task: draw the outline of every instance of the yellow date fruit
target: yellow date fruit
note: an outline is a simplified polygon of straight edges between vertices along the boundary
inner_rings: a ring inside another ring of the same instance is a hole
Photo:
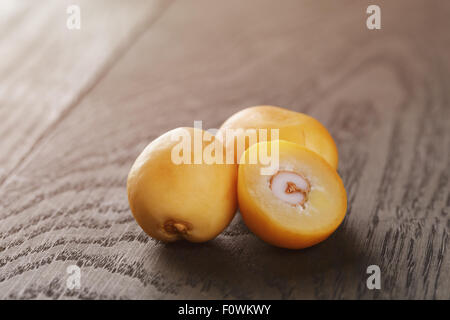
[[[312,246],[326,239],[336,230],[345,217],[347,206],[347,198],[345,189],[341,179],[335,169],[321,157],[306,148],[291,142],[280,140],[281,141],[261,142],[253,145],[243,154],[238,171],[238,196],[239,206],[243,219],[250,230],[266,242],[279,247],[294,249],[299,249]],[[248,160],[250,152],[260,152],[259,148],[264,148],[269,154],[273,143],[279,143],[279,168],[271,175],[262,175],[260,163],[250,164]]]
[[[237,206],[237,165],[194,163],[194,160],[189,164],[184,163],[178,164],[173,162],[173,151],[179,142],[173,137],[187,135],[192,138],[189,158],[194,159],[194,134],[200,134],[207,138],[200,142],[203,149],[211,143],[216,142],[214,136],[200,129],[188,128],[177,128],[166,133],[151,142],[137,158],[128,175],[127,186],[128,197],[131,210],[137,222],[148,235],[158,240],[169,242],[184,239],[193,242],[203,242],[214,238],[227,227],[234,216]]]
[[[308,115],[279,107],[271,106],[256,106],[241,110],[233,115],[224,122],[219,131],[221,138],[227,145],[227,149],[233,151],[235,156],[235,161],[239,160],[242,154],[248,147],[254,143],[264,141],[260,138],[258,129],[279,129],[279,140],[284,140],[299,144],[316,153],[326,160],[336,170],[338,166],[338,153],[336,145],[333,139],[327,130],[320,122]],[[258,137],[256,141],[252,141],[246,134],[246,129],[255,129]],[[245,147],[240,149],[238,143],[239,139],[245,139]],[[227,135],[227,128],[234,131],[233,136]],[[271,141],[271,135],[268,131],[266,141]],[[235,133],[241,128],[241,132]]]

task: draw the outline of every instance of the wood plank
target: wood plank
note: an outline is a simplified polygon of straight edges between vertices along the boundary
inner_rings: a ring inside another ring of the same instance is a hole
[[[450,281],[447,248],[450,178],[450,132],[449,127],[450,41],[448,16],[450,5],[443,1],[381,1],[383,30],[369,32],[365,27],[365,3],[360,1],[238,1],[214,2],[206,1],[176,1],[139,41],[55,128],[37,147],[17,172],[18,179],[8,180],[0,194],[0,298],[167,298],[400,299],[449,299]],[[216,239],[205,244],[178,243],[167,245],[148,239],[131,217],[126,197],[126,176],[133,161],[147,143],[170,128],[193,125],[193,120],[203,120],[206,127],[218,127],[227,117],[241,108],[258,104],[274,104],[309,113],[325,123],[336,139],[340,153],[340,172],[349,195],[349,211],[343,224],[331,238],[319,245],[302,251],[281,250],[265,244],[250,233],[237,215],[228,229]],[[382,289],[371,291],[366,288],[366,268],[373,263],[381,267]],[[66,267],[72,264],[81,266],[81,290],[70,291],[66,287]]]
[[[75,2],[66,0],[26,1],[7,0],[1,2],[0,43],[0,134],[1,138],[0,143],[0,186],[8,178],[14,178],[12,173],[16,167],[20,165],[34,147],[54,126],[58,121],[65,117],[78,102],[95,84],[121,55],[152,22],[166,4],[160,1],[143,2],[136,0],[125,6],[119,1],[77,1],[81,11],[81,30],[69,30],[66,25],[66,21],[69,16],[66,12],[67,7]]]

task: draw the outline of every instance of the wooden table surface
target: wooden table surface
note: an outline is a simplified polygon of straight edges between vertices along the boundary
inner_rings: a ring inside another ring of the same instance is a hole
[[[450,2],[445,0],[360,1],[356,0],[236,1],[187,0],[163,1],[118,0],[36,1],[0,1],[0,298],[105,299],[227,298],[328,299],[450,299],[450,284],[448,247],[450,195]],[[175,127],[192,126],[194,120],[203,120],[204,128],[217,128],[228,116],[245,107],[262,104],[278,105],[312,115],[325,124],[335,138],[340,154],[339,170],[349,195],[348,212],[343,224],[327,241],[306,250],[292,251],[268,246],[248,231],[238,213],[230,226],[216,239],[204,244],[161,244],[145,236],[132,217],[126,195],[126,176],[135,158],[152,139]],[[378,4],[381,8],[382,30],[366,29],[367,5]],[[75,3],[81,7],[81,30],[67,30],[67,5]],[[368,265],[378,265],[381,270],[381,290],[369,290],[366,286]],[[75,264],[81,268],[81,289],[68,290],[66,267]]]

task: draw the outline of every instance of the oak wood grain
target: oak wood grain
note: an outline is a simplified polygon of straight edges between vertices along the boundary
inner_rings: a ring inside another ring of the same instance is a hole
[[[0,298],[105,299],[187,298],[366,299],[450,299],[448,243],[450,191],[450,64],[449,3],[445,1],[378,1],[382,9],[382,30],[370,31],[365,27],[367,1],[174,1],[149,25],[142,36],[125,42],[128,47],[102,70],[102,74],[87,91],[74,92],[70,113],[54,122],[42,121],[31,105],[22,107],[44,132],[22,159],[17,166],[9,165],[11,171],[0,190]],[[126,196],[126,175],[135,158],[152,139],[177,126],[192,126],[194,120],[202,120],[206,128],[217,127],[230,115],[244,107],[260,104],[280,105],[312,115],[325,124],[336,140],[340,155],[339,171],[348,192],[349,208],[343,224],[328,240],[312,248],[299,251],[282,250],[265,244],[248,231],[238,214],[226,231],[214,240],[204,244],[177,243],[163,244],[148,238],[136,224],[130,213]],[[66,289],[66,267],[77,264],[82,270],[81,290]],[[382,290],[368,290],[366,268],[373,263],[381,267]],[[2,140],[7,147],[26,135],[26,128],[18,128]],[[116,4],[125,11],[116,17],[133,21],[132,5]],[[84,74],[90,67],[93,50],[74,74]],[[23,70],[25,74],[41,79],[43,74]],[[9,121],[1,117],[1,126]],[[65,108],[59,100],[58,110]]]
[[[100,79],[126,48],[149,26],[167,4],[161,1],[146,2],[135,0],[124,6],[121,1],[85,0],[75,2],[66,0],[25,1],[5,0],[0,5],[0,116],[1,120],[0,139],[0,185],[13,176],[12,172],[25,161],[27,157],[48,133],[54,129],[54,125],[68,114]],[[73,4],[79,5],[82,11],[81,30],[69,30],[65,25],[69,16],[66,11],[67,7]]]

